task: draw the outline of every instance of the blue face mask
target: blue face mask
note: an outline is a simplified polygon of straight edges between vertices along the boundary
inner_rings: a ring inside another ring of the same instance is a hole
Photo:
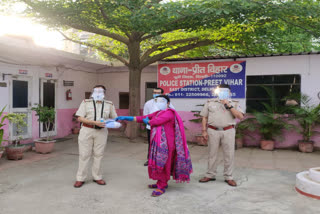
[[[229,99],[230,99],[230,90],[226,88],[220,88],[218,93],[218,97],[220,100]]]
[[[155,98],[159,96],[161,94],[153,94],[153,98]]]
[[[156,103],[155,103],[157,107],[159,110],[163,110],[167,109],[167,100],[166,99],[161,97],[162,98],[157,98],[156,101]]]

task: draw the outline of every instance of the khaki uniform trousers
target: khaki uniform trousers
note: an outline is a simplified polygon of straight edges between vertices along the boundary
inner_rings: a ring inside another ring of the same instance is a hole
[[[235,139],[235,129],[230,129],[223,131],[219,131],[208,128],[207,133],[208,131],[208,148],[209,152],[208,165],[208,169],[205,177],[211,178],[215,178],[215,177],[217,173],[217,168],[219,163],[218,158],[218,153],[220,145],[221,145],[223,153],[224,167],[224,178],[227,180],[233,180],[232,173],[233,173],[234,161]]]
[[[107,129],[95,129],[86,127],[82,127],[80,131],[78,140],[79,148],[79,166],[76,178],[78,182],[79,181],[83,181],[87,178],[88,166],[91,156],[93,156],[92,175],[94,180],[98,180],[102,179],[101,163],[107,141],[108,133]]]

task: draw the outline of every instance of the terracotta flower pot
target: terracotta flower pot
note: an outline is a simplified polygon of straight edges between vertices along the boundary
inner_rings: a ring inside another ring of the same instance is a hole
[[[24,152],[31,151],[32,151],[32,145],[25,145]]]
[[[80,130],[80,128],[76,127],[72,129],[72,134],[79,134]]]
[[[48,141],[40,140],[36,140],[35,143],[35,148],[36,152],[40,153],[45,154],[49,153],[53,151],[54,147],[56,141],[54,140]]]
[[[5,152],[6,150],[6,155],[8,160],[21,160],[23,158],[23,154],[25,150],[25,146],[21,146],[21,145],[19,146],[10,146],[6,147]]]
[[[299,146],[299,150],[300,152],[309,153],[313,152],[314,146],[314,142],[312,141],[306,141],[300,140],[302,141],[298,141]]]
[[[236,149],[244,148],[243,147],[243,142],[244,144],[243,139],[244,138],[236,138],[235,143]]]
[[[198,135],[197,136],[196,134],[195,139],[198,145],[203,146],[207,146],[208,145],[207,142],[201,134]]]
[[[275,142],[271,140],[262,140],[261,139],[260,144],[262,150],[272,151],[274,150],[274,146]]]

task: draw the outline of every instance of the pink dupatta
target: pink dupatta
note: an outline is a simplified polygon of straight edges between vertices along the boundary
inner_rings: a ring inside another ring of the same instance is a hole
[[[174,127],[175,131],[175,149],[176,147],[174,158],[173,179],[179,182],[190,182],[190,175],[192,172],[192,165],[185,134],[183,123],[181,118],[175,110],[171,109],[168,109],[163,111],[159,111],[156,116],[157,117],[164,113],[166,111],[171,111],[174,113],[175,125]],[[162,176],[164,168],[168,158],[168,148],[166,136],[164,126],[159,126],[152,129],[151,138],[151,147],[149,152],[148,169],[149,173],[149,177],[155,180],[159,180]]]

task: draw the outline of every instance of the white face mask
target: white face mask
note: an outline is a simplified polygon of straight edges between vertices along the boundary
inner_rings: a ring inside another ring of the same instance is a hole
[[[95,88],[93,91],[93,92],[91,96],[95,101],[101,101],[103,100],[105,96],[104,93],[104,89],[100,88]]]
[[[168,103],[166,99],[162,97],[158,98],[159,97],[155,98],[155,103],[159,110],[163,110],[167,109],[167,103]]]

